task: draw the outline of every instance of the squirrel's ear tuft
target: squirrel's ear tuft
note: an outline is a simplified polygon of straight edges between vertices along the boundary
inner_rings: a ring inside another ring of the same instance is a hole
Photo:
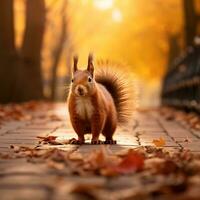
[[[87,69],[91,74],[93,78],[94,69],[93,60],[93,55],[90,53],[88,57],[88,65]]]
[[[77,65],[78,63],[78,56],[76,54],[73,58],[74,65],[73,66],[73,72],[76,72],[78,69]]]

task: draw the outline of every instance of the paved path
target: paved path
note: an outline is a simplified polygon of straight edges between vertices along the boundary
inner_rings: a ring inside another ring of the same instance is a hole
[[[66,188],[70,188],[70,185],[78,181],[80,182],[95,183],[95,185],[105,183],[109,185],[114,185],[119,188],[119,182],[113,182],[102,177],[92,177],[88,179],[87,177],[68,176],[66,172],[59,175],[56,171],[48,171],[43,163],[35,165],[26,161],[23,157],[22,159],[8,159],[6,160],[0,159],[0,195],[2,200],[17,199],[21,200],[26,199],[80,199],[71,196],[67,198],[65,197]],[[152,140],[162,137],[167,142],[164,148],[170,151],[175,151],[179,149],[189,149],[194,152],[200,152],[200,132],[192,130],[185,125],[171,120],[166,120],[155,111],[144,112],[144,111],[136,114],[131,128],[119,129],[114,137],[118,141],[118,145],[113,145],[109,147],[113,152],[143,145],[153,145]],[[33,120],[15,121],[11,121],[2,125],[0,131],[0,152],[10,152],[10,145],[24,145],[32,147],[36,146],[38,143],[36,136],[41,136],[54,135],[62,138],[70,138],[75,137],[74,132],[70,126],[69,120],[66,114],[66,106],[62,104],[58,104],[55,108],[47,111],[52,116],[48,119],[42,117],[42,111],[32,114],[36,116]],[[79,146],[75,145],[62,145],[54,146],[60,148],[67,150],[73,150],[76,152],[87,153],[100,147],[97,145],[88,145]],[[120,182],[120,187],[123,186],[123,181],[128,177],[123,177]],[[48,148],[53,146],[46,145],[45,145],[40,148]],[[60,120],[52,119],[52,117],[59,116]],[[89,137],[85,138],[89,141]]]

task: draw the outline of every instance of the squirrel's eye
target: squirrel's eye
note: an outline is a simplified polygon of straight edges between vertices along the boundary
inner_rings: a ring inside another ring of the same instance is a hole
[[[88,82],[91,82],[92,80],[92,78],[90,77],[88,77]]]
[[[71,81],[73,84],[74,80],[74,79],[72,79]]]

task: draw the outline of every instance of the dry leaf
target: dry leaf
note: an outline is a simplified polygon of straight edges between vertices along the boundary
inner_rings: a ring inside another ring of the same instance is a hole
[[[65,139],[60,139],[59,137],[55,136],[45,136],[47,137],[41,136],[37,136],[38,139],[40,139],[39,143],[42,144],[40,143],[44,144],[59,145],[70,144],[70,138],[69,140]]]
[[[192,153],[188,151],[183,151],[171,154],[161,148],[151,147],[151,149],[142,147],[135,149],[131,149],[121,155],[113,154],[107,147],[103,146],[98,151],[91,151],[86,154],[81,154],[75,151],[65,151],[56,148],[43,150],[39,150],[32,148],[21,146],[12,146],[12,147],[16,153],[16,157],[21,157],[28,158],[29,161],[35,164],[40,163],[45,163],[48,167],[56,170],[68,171],[72,175],[75,173],[80,176],[85,176],[98,174],[98,175],[110,177],[111,176],[121,176],[123,175],[137,172],[137,175],[131,174],[142,187],[145,184],[145,190],[141,187],[138,186],[140,195],[152,195],[151,192],[155,192],[159,194],[163,194],[172,196],[179,194],[188,193],[187,187],[186,187],[193,177],[195,176],[199,178],[199,168],[200,155]],[[81,195],[87,194],[95,190],[95,183],[91,183],[90,186],[78,186],[72,191]],[[191,187],[195,187],[200,186],[200,182],[194,182],[193,180]],[[130,188],[131,192],[135,188]],[[195,194],[199,197],[200,193]],[[95,193],[91,193],[96,195],[96,190]]]
[[[101,174],[108,176],[112,176],[122,174],[127,174],[138,171],[142,170],[144,165],[144,156],[141,154],[135,151],[129,151],[127,155],[124,156],[124,157],[119,164],[111,166],[108,166],[104,168],[101,170]]]
[[[112,155],[109,150],[105,146],[101,146],[101,148],[100,150],[91,152],[84,160],[84,168],[88,170],[98,170],[108,166],[112,166],[117,164],[119,163],[121,159],[117,156],[116,155]]]
[[[1,153],[0,151],[0,159],[10,159],[14,157],[10,154],[8,153]]]
[[[57,136],[45,136],[47,137],[41,136],[37,136],[38,139],[40,139],[39,143],[42,144],[40,143],[44,144],[48,144],[59,145],[62,143],[56,141]]]
[[[65,167],[63,163],[56,162],[52,160],[48,160],[47,163],[48,167],[54,169],[59,170],[63,170]]]
[[[75,152],[74,152],[70,154],[69,155],[69,159],[73,161],[83,161],[84,159],[83,155],[79,153]]]
[[[52,141],[56,141],[54,140],[58,137],[56,136],[47,136],[45,137],[41,136],[37,136],[37,138],[41,139],[43,141],[48,141],[46,142]]]
[[[162,147],[166,144],[165,140],[161,137],[159,139],[155,139],[152,141],[156,147]]]

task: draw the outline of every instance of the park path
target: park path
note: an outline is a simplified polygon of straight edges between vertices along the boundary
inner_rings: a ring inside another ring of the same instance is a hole
[[[122,177],[120,181],[116,182],[111,180],[108,180],[104,177],[79,177],[75,175],[70,175],[66,172],[59,172],[47,169],[43,163],[34,165],[34,163],[30,163],[24,158],[18,159],[0,159],[0,195],[2,200],[17,199],[21,200],[26,199],[77,199],[75,198],[65,198],[65,192],[72,184],[78,182],[82,183],[107,184],[114,187],[125,187],[128,177]],[[112,145],[108,147],[111,151],[116,152],[130,148],[147,145],[154,145],[152,141],[161,137],[165,140],[166,144],[163,148],[170,151],[175,151],[184,149],[188,149],[193,152],[200,152],[200,132],[190,129],[186,124],[171,120],[166,119],[155,110],[149,111],[139,111],[136,113],[131,127],[119,129],[115,135],[115,139],[118,141],[118,145]],[[66,104],[57,104],[45,111],[49,114],[49,118],[41,117],[44,111],[35,111],[30,114],[36,116],[31,119],[27,119],[19,121],[9,121],[2,124],[0,131],[0,153],[7,153],[11,152],[10,145],[34,147],[38,145],[38,141],[37,136],[43,136],[52,135],[67,139],[75,137],[74,131],[71,128],[69,119],[66,113]],[[56,147],[65,150],[69,150],[82,153],[86,155],[95,149],[99,149],[99,145],[91,145],[87,144],[82,146],[66,144],[67,145],[40,145],[39,148],[49,148]]]

